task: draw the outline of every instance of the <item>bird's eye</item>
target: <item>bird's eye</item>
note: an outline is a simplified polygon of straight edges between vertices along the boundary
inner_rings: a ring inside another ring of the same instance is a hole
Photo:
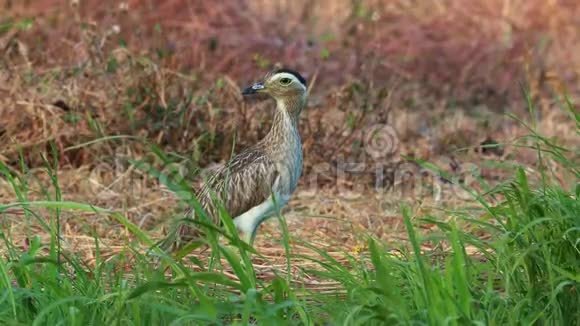
[[[279,80],[280,84],[285,86],[289,85],[292,81],[290,78],[282,78]]]

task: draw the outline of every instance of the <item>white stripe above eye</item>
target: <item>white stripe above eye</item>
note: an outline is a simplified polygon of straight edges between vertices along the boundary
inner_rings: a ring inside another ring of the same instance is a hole
[[[281,79],[284,78],[288,78],[292,80],[292,82],[301,85],[305,90],[306,88],[307,87],[303,84],[292,74],[284,72],[280,72],[273,75],[271,78],[272,81],[276,81]]]

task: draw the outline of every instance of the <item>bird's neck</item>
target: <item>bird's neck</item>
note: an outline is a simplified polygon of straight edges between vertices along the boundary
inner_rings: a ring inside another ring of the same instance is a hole
[[[277,105],[276,110],[269,133],[266,136],[263,141],[271,145],[299,141],[300,139],[298,132],[298,124],[299,116],[306,102],[306,97],[295,97],[293,98],[277,99]]]

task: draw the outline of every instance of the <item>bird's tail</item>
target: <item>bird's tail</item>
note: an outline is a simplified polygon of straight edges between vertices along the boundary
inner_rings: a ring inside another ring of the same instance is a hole
[[[161,250],[164,254],[169,255],[180,253],[181,250],[189,246],[191,250],[200,247],[202,247],[208,243],[205,241],[206,235],[203,227],[195,223],[196,216],[195,211],[190,207],[184,214],[185,217],[174,222],[169,228],[165,228],[163,232],[163,238],[155,244],[153,248],[150,249],[149,254],[156,255],[152,252],[156,249]]]
[[[185,220],[178,223],[171,227],[169,231],[165,230],[163,239],[156,243],[155,246],[162,251],[167,254],[172,254],[177,252],[182,249],[188,244],[194,241],[202,239],[203,237],[202,231],[192,223],[189,223]]]

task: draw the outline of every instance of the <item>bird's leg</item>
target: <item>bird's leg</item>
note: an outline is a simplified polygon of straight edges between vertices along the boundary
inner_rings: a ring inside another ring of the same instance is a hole
[[[254,230],[251,232],[244,233],[244,235],[243,240],[248,244],[253,247],[253,243],[255,239],[256,235],[256,230]]]
[[[249,239],[249,245],[253,247],[254,246],[254,242],[257,234],[258,227],[257,225],[251,233]]]
[[[260,221],[254,225],[250,232],[244,231],[243,234],[244,232],[243,240],[249,245],[253,247],[254,245],[255,239],[257,235],[257,232],[262,221]]]
[[[244,232],[243,237],[243,241],[247,243],[250,247],[253,247],[253,243],[255,239],[256,233],[256,229],[255,229],[251,232]],[[243,260],[240,255],[240,264],[244,266],[245,266],[245,264],[244,260]],[[248,254],[250,258],[252,256],[251,252],[249,252]],[[238,248],[240,251],[241,253],[241,248]]]

